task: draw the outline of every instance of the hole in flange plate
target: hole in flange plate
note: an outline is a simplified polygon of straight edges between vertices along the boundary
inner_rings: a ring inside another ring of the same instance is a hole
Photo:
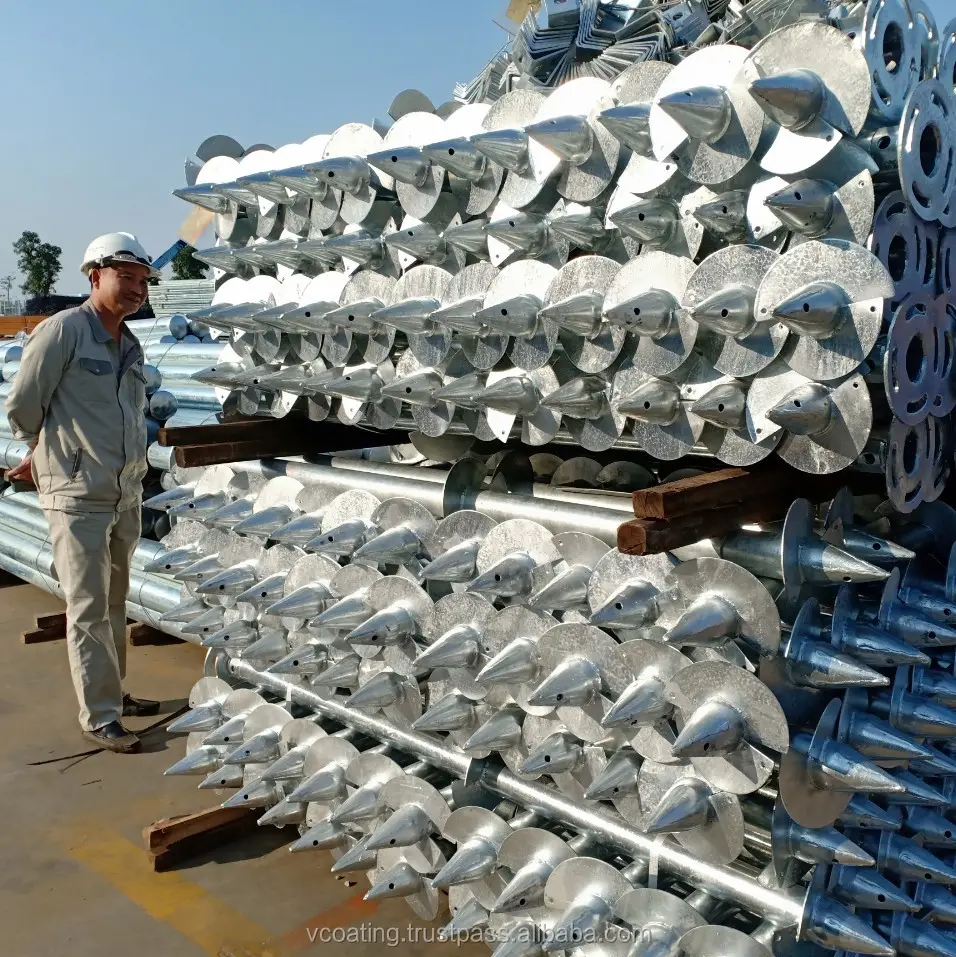
[[[924,371],[926,358],[921,336],[913,336],[908,344],[905,357],[905,366],[908,379],[912,382],[916,382],[921,379]]]
[[[916,471],[919,448],[919,444],[916,432],[912,430],[908,432],[904,441],[902,453],[904,470],[908,475],[912,475]]]
[[[939,130],[935,125],[926,125],[921,134],[919,144],[921,169],[926,176],[932,176],[936,170],[942,149],[942,142]]]
[[[883,38],[883,55],[884,63],[889,73],[895,73],[899,68],[902,59],[904,38],[900,25],[891,21],[887,26]]]

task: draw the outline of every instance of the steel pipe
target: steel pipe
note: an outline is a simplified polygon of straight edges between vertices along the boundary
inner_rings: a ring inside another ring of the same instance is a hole
[[[406,476],[376,472],[345,469],[310,463],[275,459],[251,463],[239,463],[233,467],[260,474],[269,479],[284,475],[306,484],[324,487],[340,492],[352,489],[366,491],[380,498],[405,497],[417,502],[438,517],[444,517],[455,511],[469,509],[481,512],[500,522],[519,518],[539,523],[554,533],[587,529],[589,533],[610,544],[616,543],[618,529],[625,519],[622,508],[608,508],[590,504],[592,497],[588,496],[588,504],[500,492],[449,489],[447,482],[421,481],[416,477],[425,470],[409,469]]]
[[[506,770],[483,764],[446,748],[442,742],[412,731],[396,727],[383,718],[349,709],[336,701],[324,699],[307,688],[292,683],[275,674],[259,671],[242,659],[229,659],[228,670],[234,677],[296,702],[355,730],[375,737],[433,766],[447,771],[469,782],[479,782],[489,790],[539,813],[590,835],[599,841],[631,857],[656,859],[661,867],[677,878],[723,899],[733,902],[782,926],[802,924],[807,889],[798,887],[780,890],[763,887],[756,879],[756,873],[743,868],[705,864],[675,844],[658,841],[632,827],[616,814],[577,803],[542,785],[522,780]]]

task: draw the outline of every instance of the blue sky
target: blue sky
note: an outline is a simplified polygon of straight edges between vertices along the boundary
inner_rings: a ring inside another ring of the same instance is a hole
[[[157,2],[48,0],[14,3],[3,4],[4,51],[0,61],[0,88],[6,92],[0,155],[0,181],[5,185],[0,223],[0,277],[16,270],[11,245],[25,228],[62,247],[64,268],[56,289],[65,293],[85,291],[78,267],[87,241],[100,233],[116,230],[134,231],[154,255],[169,247],[189,207],[170,193],[183,182],[183,161],[208,134],[228,133],[247,146],[260,141],[276,146],[332,130],[344,122],[384,118],[393,95],[408,86],[424,90],[437,104],[450,97],[455,83],[471,79],[507,38],[500,26],[508,0],[259,0],[161,0]],[[956,13],[956,0],[928,0],[942,24]]]
[[[456,82],[470,80],[509,37],[493,20],[505,23],[506,0],[280,0],[271,3],[248,0],[89,0],[39,0],[17,3],[3,2],[4,53],[0,58],[0,89],[5,90],[0,153],[0,180],[4,185],[0,226],[0,277],[16,271],[12,244],[26,228],[63,248],[63,269],[56,288],[61,293],[82,293],[86,284],[78,269],[87,241],[112,229],[135,232],[154,256],[169,246],[190,207],[170,194],[183,183],[183,161],[208,134],[228,133],[245,145],[264,142],[276,147],[334,129],[345,122],[384,118],[394,95],[407,87],[420,88],[438,104],[450,98]]]

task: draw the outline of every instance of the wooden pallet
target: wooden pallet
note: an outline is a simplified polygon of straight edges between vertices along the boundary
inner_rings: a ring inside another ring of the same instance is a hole
[[[252,808],[226,808],[216,807],[193,813],[159,820],[143,828],[143,841],[154,872],[163,872],[193,856],[219,847],[254,830],[258,819],[264,810]]]
[[[815,504],[826,502],[842,487],[849,485],[856,494],[882,490],[882,476],[842,472],[835,475],[811,476],[786,467],[761,465],[753,468],[730,468],[717,470],[634,492],[633,499],[636,518],[622,525],[618,532],[618,548],[621,553],[639,555],[658,553],[693,544],[703,539],[731,534],[746,524],[758,524],[783,520],[794,499],[805,498]]]

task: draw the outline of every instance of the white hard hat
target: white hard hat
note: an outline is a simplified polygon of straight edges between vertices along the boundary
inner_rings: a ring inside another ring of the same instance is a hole
[[[152,259],[134,235],[126,232],[113,232],[98,237],[91,242],[85,252],[81,270],[87,277],[93,268],[105,266],[113,262],[124,262],[135,263],[149,267],[152,278],[159,278],[160,274],[152,265]]]

